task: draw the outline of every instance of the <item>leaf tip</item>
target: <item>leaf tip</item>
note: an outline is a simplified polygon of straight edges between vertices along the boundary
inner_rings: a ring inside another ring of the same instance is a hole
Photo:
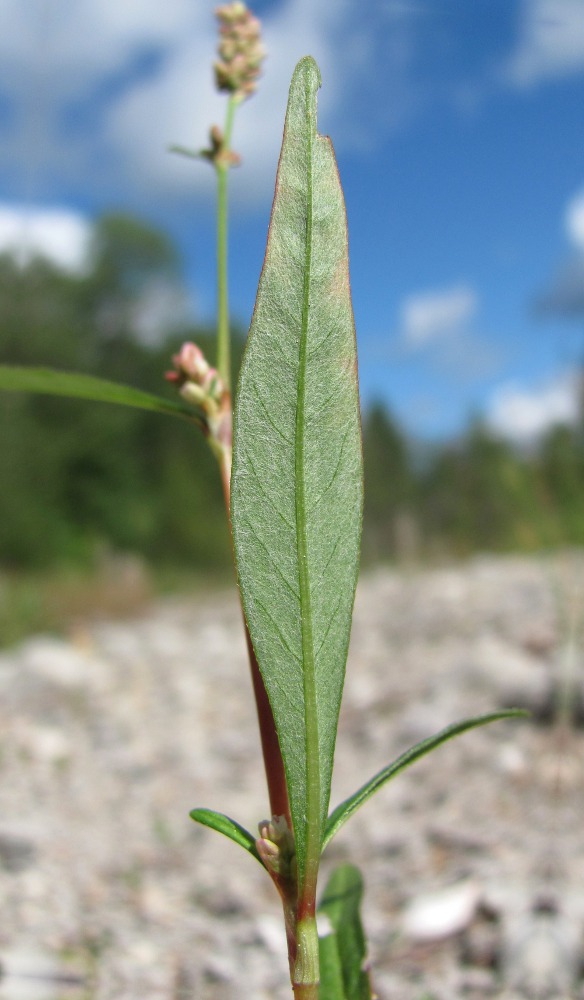
[[[300,59],[295,68],[292,80],[293,83],[302,77],[309,86],[313,95],[315,95],[317,90],[322,86],[322,79],[319,67],[314,57],[307,55]]]

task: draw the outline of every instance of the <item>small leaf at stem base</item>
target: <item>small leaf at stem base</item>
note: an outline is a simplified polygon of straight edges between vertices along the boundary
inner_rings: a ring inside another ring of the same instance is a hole
[[[256,846],[256,841],[252,834],[239,824],[227,816],[209,809],[200,808],[191,810],[190,816],[194,821],[217,831],[228,837],[255,857],[258,862],[264,867]]]

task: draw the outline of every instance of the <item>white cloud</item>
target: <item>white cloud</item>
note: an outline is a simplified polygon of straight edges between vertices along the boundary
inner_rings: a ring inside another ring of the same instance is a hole
[[[584,72],[584,0],[523,0],[518,46],[505,67],[505,76],[514,86],[525,87],[546,79],[560,78],[578,72]]]
[[[215,56],[217,33],[213,0],[120,0],[78,0],[73,4],[51,0],[0,0],[3,16],[0,37],[0,95],[10,108],[0,153],[1,167],[29,176],[39,194],[45,177],[58,177],[61,186],[72,183],[104,202],[121,201],[143,205],[152,198],[210,197],[213,184],[212,170],[167,153],[170,142],[200,148],[206,144],[210,124],[222,121],[226,102],[214,92],[211,65]],[[324,84],[319,99],[322,130],[334,132],[338,146],[373,144],[382,130],[393,128],[399,116],[409,113],[413,23],[420,20],[419,4],[372,5],[364,17],[360,0],[280,0],[262,18],[268,54],[259,93],[242,107],[236,119],[234,146],[242,153],[246,169],[232,173],[239,201],[270,200],[290,75],[297,58],[310,52],[320,62]],[[371,69],[384,57],[384,102],[370,101]]]
[[[571,240],[580,250],[584,250],[584,190],[582,190],[570,201],[566,209],[565,220],[566,230],[568,235]]]
[[[192,317],[192,304],[184,290],[176,282],[158,278],[150,281],[135,303],[129,319],[130,326],[135,337],[144,344],[155,345],[170,331],[185,327]]]
[[[478,303],[475,291],[468,286],[460,285],[448,289],[420,293],[407,298],[402,304],[401,315],[402,338],[410,348],[420,348],[453,334],[460,334],[476,312]]]
[[[567,204],[564,215],[565,232],[573,247],[572,251],[565,260],[561,262],[535,302],[537,312],[544,317],[558,317],[566,319],[581,319],[584,314],[584,189],[581,189]]]
[[[492,429],[503,436],[519,442],[527,442],[536,438],[555,424],[573,424],[578,417],[580,398],[580,381],[574,373],[566,373],[535,388],[527,389],[517,382],[507,382],[497,388],[492,397],[486,414],[487,422]]]
[[[208,16],[203,30],[187,33],[176,41],[171,56],[156,75],[129,88],[112,109],[106,124],[106,138],[122,160],[133,185],[169,191],[196,190],[211,198],[214,187],[213,170],[168,154],[167,147],[171,142],[199,150],[207,145],[209,128],[213,121],[222,125],[226,100],[215,91],[211,69],[216,46],[216,30],[213,18]],[[242,156],[245,168],[231,175],[239,199],[255,201],[259,197],[270,199],[281,138],[289,81],[295,64],[302,55],[312,54],[319,63],[325,84],[319,94],[320,124],[341,108],[352,82],[350,68],[335,57],[334,36],[329,29],[343,14],[343,4],[334,8],[307,0],[288,0],[265,20],[263,33],[268,53],[258,91],[237,113],[233,143]],[[367,41],[361,38],[361,51],[367,51]]]
[[[13,88],[18,79],[33,92],[35,79],[43,78],[54,95],[80,96],[73,87],[88,88],[109,73],[119,70],[132,55],[152,46],[159,47],[172,44],[186,32],[198,32],[209,18],[202,5],[191,0],[127,0],[105,3],[100,0],[77,0],[74,4],[34,0],[24,5],[20,0],[3,0],[3,29],[0,35],[0,78],[8,79]],[[17,78],[13,69],[21,65],[21,73]]]
[[[88,264],[92,229],[90,222],[80,214],[66,208],[32,208],[0,203],[0,252],[12,254],[22,266],[36,256],[42,256],[66,271],[74,273],[82,273]]]

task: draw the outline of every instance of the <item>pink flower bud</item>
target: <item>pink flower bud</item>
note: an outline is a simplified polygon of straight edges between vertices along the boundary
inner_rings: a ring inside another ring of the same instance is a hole
[[[186,342],[181,348],[179,354],[173,357],[173,362],[180,373],[186,377],[200,383],[209,370],[209,366],[202,352],[199,347],[192,343]]]
[[[251,95],[255,89],[260,66],[266,53],[261,41],[261,24],[258,18],[254,16],[240,0],[235,0],[216,9],[216,15],[219,21],[220,40],[218,50],[220,58],[214,65],[217,88],[228,91],[241,99]]]

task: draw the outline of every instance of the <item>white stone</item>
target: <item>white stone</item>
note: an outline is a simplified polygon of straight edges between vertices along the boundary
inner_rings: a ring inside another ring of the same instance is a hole
[[[426,895],[421,895],[413,899],[407,907],[402,920],[402,931],[409,938],[416,941],[428,941],[442,939],[461,932],[469,925],[473,918],[481,897],[481,888],[475,881],[468,880]]]
[[[20,649],[20,656],[23,666],[44,680],[63,688],[70,688],[92,686],[101,679],[107,668],[106,664],[87,652],[75,648],[65,641],[45,636],[40,636],[26,642]]]
[[[73,749],[71,741],[63,731],[53,726],[38,724],[24,726],[19,733],[19,741],[22,747],[37,760],[49,763],[59,763],[67,760],[73,755]]]

